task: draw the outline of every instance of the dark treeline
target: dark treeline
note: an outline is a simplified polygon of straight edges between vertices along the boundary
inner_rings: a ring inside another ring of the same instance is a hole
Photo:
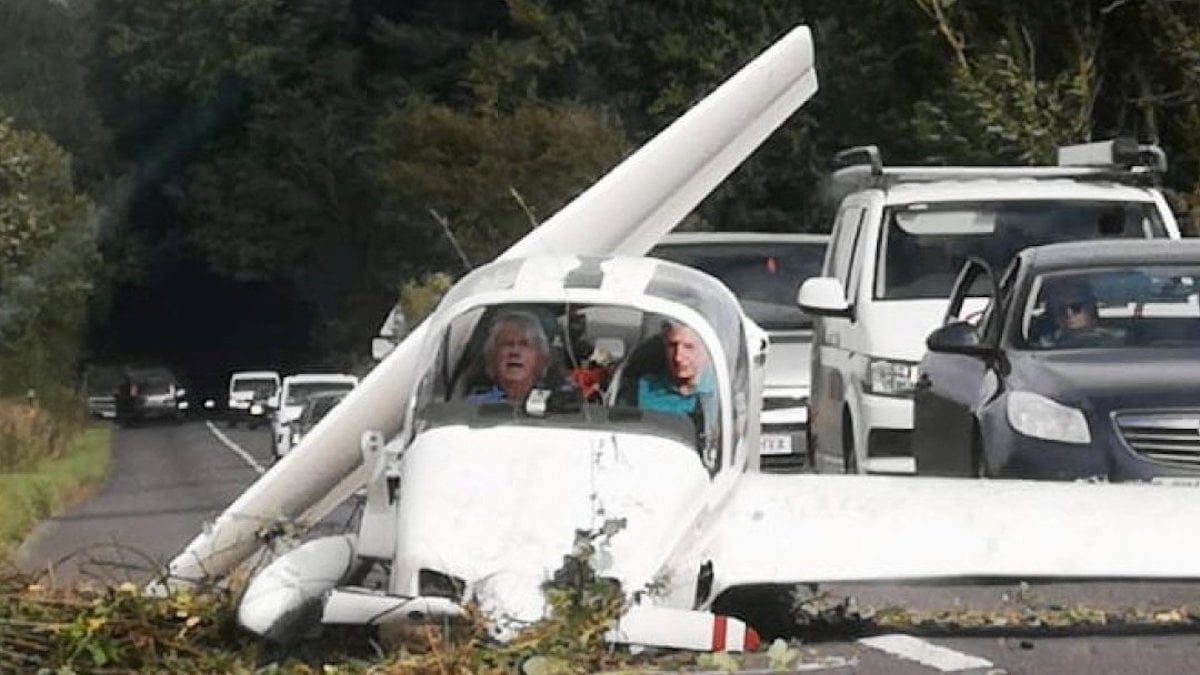
[[[8,393],[62,378],[80,360],[161,360],[219,379],[232,367],[354,366],[402,283],[438,271],[460,274],[463,264],[437,221],[447,221],[471,263],[484,261],[549,215],[790,27],[805,22],[815,33],[821,92],[692,216],[692,228],[810,231],[828,228],[821,184],[833,152],[850,144],[879,143],[888,162],[1025,163],[1050,161],[1057,144],[1126,135],[1163,145],[1173,163],[1167,181],[1184,195],[1195,197],[1200,157],[1200,5],[1162,0],[838,1],[656,0],[158,0],[7,0],[0,5],[0,120],[0,225],[0,387]]]

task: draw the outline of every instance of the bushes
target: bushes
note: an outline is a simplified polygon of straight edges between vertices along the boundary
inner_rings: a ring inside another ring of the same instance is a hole
[[[59,458],[63,456],[70,441],[83,427],[86,420],[85,408],[73,394],[59,390],[54,390],[32,402],[9,399],[0,399],[0,473],[18,471],[30,468],[41,460]]]

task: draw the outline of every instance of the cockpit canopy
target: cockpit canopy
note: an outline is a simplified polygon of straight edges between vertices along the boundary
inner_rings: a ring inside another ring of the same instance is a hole
[[[671,263],[649,259],[555,257],[498,262],[477,270],[457,284],[431,319],[424,353],[431,354],[410,410],[412,432],[447,423],[545,425],[618,429],[674,436],[694,444],[711,470],[721,463],[722,448],[745,433],[748,380],[744,328],[736,298],[719,282],[697,271]]]

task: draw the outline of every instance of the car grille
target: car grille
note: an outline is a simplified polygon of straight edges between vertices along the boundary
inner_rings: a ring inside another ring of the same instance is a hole
[[[764,396],[763,401],[763,411],[769,411],[802,407],[808,406],[808,397],[776,397]]]
[[[1123,439],[1135,452],[1149,460],[1193,467],[1200,467],[1200,411],[1175,411],[1171,412],[1153,412],[1119,413],[1115,416],[1116,425]]]

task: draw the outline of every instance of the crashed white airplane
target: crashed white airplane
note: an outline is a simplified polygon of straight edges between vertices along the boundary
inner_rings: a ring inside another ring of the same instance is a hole
[[[402,343],[329,416],[176,557],[168,572],[176,584],[223,576],[263,545],[261,533],[277,519],[311,525],[365,483],[368,501],[358,533],[313,540],[276,559],[253,578],[238,610],[242,624],[265,637],[286,639],[318,616],[326,623],[381,623],[434,620],[460,614],[464,602],[476,601],[496,623],[498,635],[545,612],[541,586],[573,548],[575,533],[622,521],[594,560],[598,572],[637,597],[610,635],[614,641],[696,649],[753,649],[757,638],[743,623],[706,612],[723,591],[749,585],[889,580],[988,578],[1197,578],[1200,545],[1178,533],[1194,531],[1200,520],[1191,492],[1152,486],[1060,484],[887,477],[772,475],[757,473],[758,429],[766,338],[724,286],[699,271],[640,257],[816,90],[810,34],[803,26],[793,31],[564,209],[492,263],[460,280],[429,319]],[[550,337],[552,360],[566,369],[577,363],[576,340],[625,353],[601,398],[585,402],[559,388],[537,389],[519,406],[464,399],[477,370],[481,339],[498,314],[514,307],[538,317]],[[635,381],[665,319],[688,325],[702,341],[713,371],[715,404],[700,425],[688,417],[637,409],[623,393]],[[388,569],[386,588],[374,591],[353,586],[364,561]]]

